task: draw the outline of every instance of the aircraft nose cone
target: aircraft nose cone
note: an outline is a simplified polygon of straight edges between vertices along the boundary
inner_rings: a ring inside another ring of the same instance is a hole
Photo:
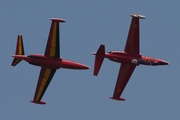
[[[83,69],[90,69],[90,67],[86,65],[83,65]]]
[[[84,64],[78,64],[80,63],[76,64],[80,67],[77,68],[82,69],[90,69],[90,67]]]
[[[160,63],[159,61],[159,65],[169,65],[169,63],[165,61],[161,61]]]
[[[164,62],[165,65],[169,65],[169,62]]]

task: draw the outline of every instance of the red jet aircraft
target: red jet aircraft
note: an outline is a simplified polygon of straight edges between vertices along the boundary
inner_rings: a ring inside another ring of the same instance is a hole
[[[112,51],[105,53],[105,46],[101,44],[97,52],[92,53],[97,56],[95,58],[94,71],[94,75],[97,76],[101,66],[104,59],[104,58],[108,58],[110,60],[114,62],[121,63],[121,65],[117,79],[117,82],[115,88],[114,93],[112,97],[109,98],[122,101],[126,100],[125,99],[120,97],[131,76],[134,70],[139,64],[146,65],[158,66],[159,65],[168,65],[168,62],[156,58],[148,57],[144,56],[139,53],[139,19],[145,19],[145,16],[136,14],[131,14],[132,19],[126,44],[124,51]]]
[[[89,69],[89,66],[72,61],[63,59],[60,57],[59,42],[59,22],[65,22],[65,20],[57,18],[51,18],[52,22],[48,39],[44,55],[42,54],[40,54],[24,55],[23,41],[21,35],[18,35],[17,41],[16,52],[14,56],[13,54],[14,59],[11,65],[14,66],[18,64],[21,60],[24,60],[30,64],[38,66],[42,67],[41,68],[41,69],[37,85],[35,93],[34,98],[31,102],[39,104],[47,104],[41,100],[51,80],[57,69],[62,68],[73,69],[77,69],[81,70],[85,69]]]

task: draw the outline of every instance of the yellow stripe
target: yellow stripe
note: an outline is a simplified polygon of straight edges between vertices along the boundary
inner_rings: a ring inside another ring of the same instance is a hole
[[[23,54],[22,53],[22,36],[19,36],[19,55]]]
[[[15,58],[15,60],[14,60],[12,65],[16,66],[15,65],[21,60]]]
[[[38,101],[40,97],[45,86],[45,84],[46,84],[51,72],[51,69],[46,68],[42,81],[42,82],[39,89],[36,99]]]
[[[56,50],[56,41],[57,37],[56,39],[57,31],[57,24],[59,23],[55,22],[54,23],[52,35],[52,38],[50,52],[50,56],[53,57],[55,56]]]

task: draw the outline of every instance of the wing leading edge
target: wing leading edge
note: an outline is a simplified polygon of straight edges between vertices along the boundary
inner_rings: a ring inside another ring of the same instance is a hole
[[[137,65],[127,64],[121,64],[121,65],[118,76],[114,92],[113,97],[109,97],[112,99],[125,101],[123,100],[125,100],[124,98],[120,98],[121,95],[131,76],[136,66]]]
[[[52,22],[51,25],[48,39],[45,51],[45,56],[57,58],[59,58],[60,54],[59,43],[60,45],[59,38],[60,40],[59,35],[59,22],[65,22],[65,20],[57,18],[51,18]]]
[[[46,90],[52,79],[52,78],[54,75],[56,71],[56,69],[51,69],[42,67],[40,73],[40,74],[37,85],[35,93],[34,98],[31,102],[33,102],[39,104],[46,104],[45,102],[41,101],[42,98]]]

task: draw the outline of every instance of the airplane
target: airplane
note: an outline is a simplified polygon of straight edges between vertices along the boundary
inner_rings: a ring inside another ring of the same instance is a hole
[[[143,65],[157,66],[162,65],[166,65],[170,64],[166,61],[160,59],[144,56],[139,53],[139,38],[140,40],[139,33],[139,19],[145,19],[145,16],[137,14],[130,14],[131,18],[132,16],[131,24],[129,30],[129,32],[124,50],[125,51],[115,51],[105,52],[105,45],[102,44],[97,51],[98,52],[94,52],[91,54],[95,55],[94,70],[94,76],[97,76],[101,67],[104,58],[108,58],[109,60],[114,62],[121,63],[121,64],[118,75],[116,84],[113,95],[114,96],[110,97],[112,99],[121,101],[125,101],[125,99],[121,97],[121,95],[123,92],[132,74],[136,67],[136,66]]]
[[[73,61],[68,60],[60,58],[59,33],[59,22],[65,22],[65,20],[58,18],[50,18],[52,21],[51,25],[48,39],[46,47],[45,52],[44,54],[39,54],[25,55],[24,50],[22,35],[18,35],[16,49],[15,55],[11,56],[14,57],[14,58],[11,65],[14,66],[15,66],[22,60],[26,61],[27,62],[32,65],[39,66],[41,67],[40,73],[36,89],[35,93],[34,98],[31,102],[38,104],[46,104],[45,102],[41,101],[42,98],[55,73],[57,69],[63,68],[72,69],[84,70],[85,69],[90,69],[90,67],[86,65]]]

